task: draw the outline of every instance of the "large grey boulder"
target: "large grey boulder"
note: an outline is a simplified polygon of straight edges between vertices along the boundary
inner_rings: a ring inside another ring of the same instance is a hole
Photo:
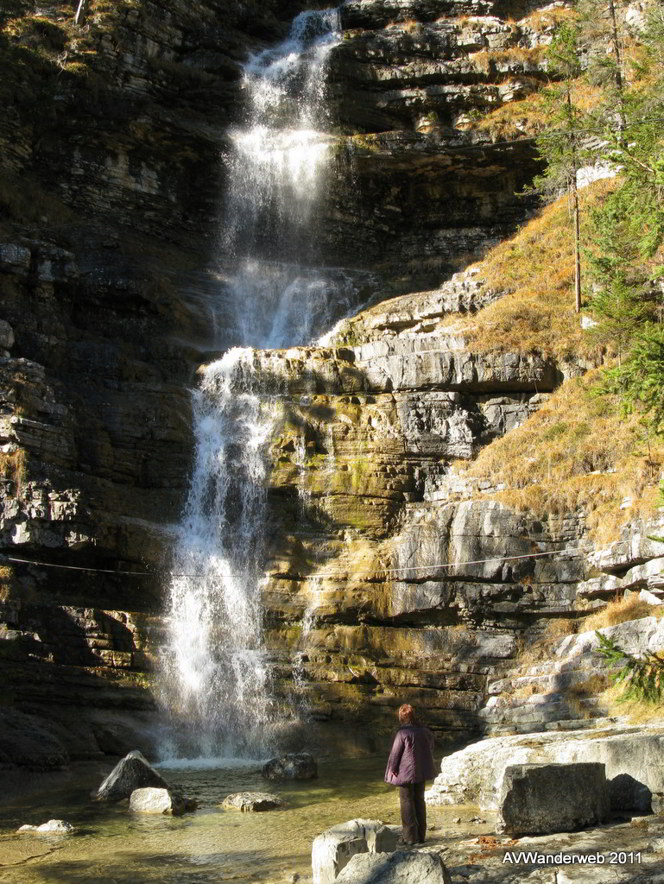
[[[130,797],[135,790],[145,787],[153,787],[168,790],[170,786],[161,776],[147,761],[139,750],[133,750],[123,758],[101,784],[94,795],[95,799],[101,801],[116,802]]]
[[[581,763],[577,764],[526,764],[509,766],[505,770],[496,824],[497,833],[513,835],[537,835],[576,830],[600,823],[608,817],[610,804],[604,765],[597,763]]]
[[[222,803],[222,807],[226,809],[237,810],[244,812],[262,812],[278,808],[283,806],[283,800],[276,795],[270,793],[260,792],[240,792],[228,795]]]
[[[354,855],[336,879],[339,884],[451,884],[451,878],[439,854],[418,851],[400,852],[393,853],[371,854],[367,853]]]
[[[306,752],[289,753],[269,760],[263,767],[261,772],[263,777],[270,780],[292,779],[303,780],[316,778],[318,774],[317,762],[311,754]]]
[[[496,810],[498,806],[505,769],[515,764],[549,763],[564,764],[591,762],[604,763],[609,786],[612,809],[650,811],[652,795],[664,793],[664,728],[655,726],[616,726],[573,733],[543,733],[489,738],[473,744],[443,759],[440,773],[426,794],[427,804],[444,805],[465,803],[478,804],[482,810]]]
[[[354,855],[362,853],[378,854],[395,850],[399,831],[384,825],[380,820],[355,819],[334,826],[317,836],[312,847],[313,884],[331,884]]]
[[[185,798],[177,792],[165,788],[149,787],[136,789],[131,793],[129,801],[129,810],[133,812],[172,815],[178,815],[195,810],[196,802],[192,799]]]

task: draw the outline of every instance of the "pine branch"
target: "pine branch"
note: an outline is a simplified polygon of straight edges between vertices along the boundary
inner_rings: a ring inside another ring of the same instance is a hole
[[[655,704],[661,702],[664,689],[664,655],[646,651],[643,657],[637,657],[620,648],[614,640],[596,631],[599,644],[596,652],[605,658],[608,667],[613,668],[608,677],[615,683],[624,687],[620,699],[622,701],[633,699]]]

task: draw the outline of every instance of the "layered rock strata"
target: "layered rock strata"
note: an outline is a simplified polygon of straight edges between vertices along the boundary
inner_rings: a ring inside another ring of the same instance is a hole
[[[146,727],[155,706],[148,681],[162,627],[158,620],[170,532],[186,494],[192,450],[188,389],[225,316],[224,255],[216,256],[227,127],[241,112],[240,65],[248,53],[282,37],[300,2],[122,2],[92,11],[80,30],[60,4],[19,1],[2,14],[0,94],[8,110],[0,120],[3,219],[0,223],[0,344],[1,546],[10,559],[1,563],[2,665],[12,704],[0,745],[2,763],[27,763],[17,745],[46,746],[37,765],[54,767],[70,758],[124,752],[137,742],[130,726]],[[466,352],[462,330],[443,325],[448,312],[470,313],[497,296],[470,273],[438,288],[374,306],[343,327],[328,347],[255,355],[256,390],[279,400],[283,413],[270,450],[271,554],[265,591],[267,639],[282,698],[300,690],[303,707],[316,718],[387,728],[402,697],[426,708],[440,734],[462,737],[486,725],[487,679],[509,669],[524,629],[592,608],[592,567],[618,578],[655,555],[635,533],[617,549],[595,551],[586,539],[582,512],[542,522],[475,495],[500,486],[475,487],[456,478],[450,464],[524,421],[564,377],[579,368],[519,354],[479,357]],[[500,145],[467,130],[474,117],[537,88],[541,78],[536,46],[548,37],[525,22],[506,22],[528,11],[515,3],[364,0],[344,4],[344,39],[333,57],[329,95],[339,126],[334,180],[318,226],[323,260],[374,272],[380,294],[433,286],[512,229],[529,207],[513,195],[537,170],[529,140]]]

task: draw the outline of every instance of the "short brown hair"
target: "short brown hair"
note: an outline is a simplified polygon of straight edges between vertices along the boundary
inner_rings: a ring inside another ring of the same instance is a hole
[[[409,724],[413,723],[415,719],[415,715],[413,707],[409,704],[404,704],[398,709],[398,714],[399,720],[401,724]]]

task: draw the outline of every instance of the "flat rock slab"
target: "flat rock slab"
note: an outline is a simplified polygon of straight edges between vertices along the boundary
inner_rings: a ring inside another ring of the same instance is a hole
[[[140,813],[164,814],[179,815],[196,809],[196,802],[168,789],[153,787],[145,787],[134,790],[130,796],[129,811]]]
[[[289,753],[269,760],[263,767],[261,772],[263,777],[270,780],[292,779],[301,780],[312,779],[318,776],[317,762],[311,754],[304,752],[299,753]]]
[[[314,840],[312,850],[313,884],[331,884],[355,854],[366,853],[375,854],[393,851],[397,848],[398,830],[384,825],[380,820],[355,819],[337,825],[323,832]]]
[[[537,835],[558,832],[574,831],[603,822],[609,816],[610,800],[604,765],[599,763],[581,763],[577,764],[525,764],[508,766],[505,770],[495,830],[501,834],[518,835]]]
[[[239,792],[227,796],[222,803],[222,807],[226,809],[237,810],[244,812],[263,812],[282,807],[284,802],[277,796],[271,793],[257,792]]]
[[[497,810],[505,769],[513,764],[548,763],[566,764],[584,762],[604,763],[610,789],[612,809],[650,811],[652,796],[664,795],[664,765],[660,762],[664,754],[664,729],[660,726],[619,726],[575,733],[541,733],[484,739],[444,758],[441,765],[441,772],[426,795],[427,803],[433,805],[478,804],[482,810]]]
[[[133,750],[119,762],[113,770],[102,783],[94,796],[99,801],[117,802],[130,797],[135,790],[147,787],[154,787],[160,789],[169,790],[169,785],[147,761],[138,750]]]
[[[440,856],[435,853],[412,851],[375,854],[364,853],[353,856],[336,879],[339,884],[451,884],[451,878]]]

